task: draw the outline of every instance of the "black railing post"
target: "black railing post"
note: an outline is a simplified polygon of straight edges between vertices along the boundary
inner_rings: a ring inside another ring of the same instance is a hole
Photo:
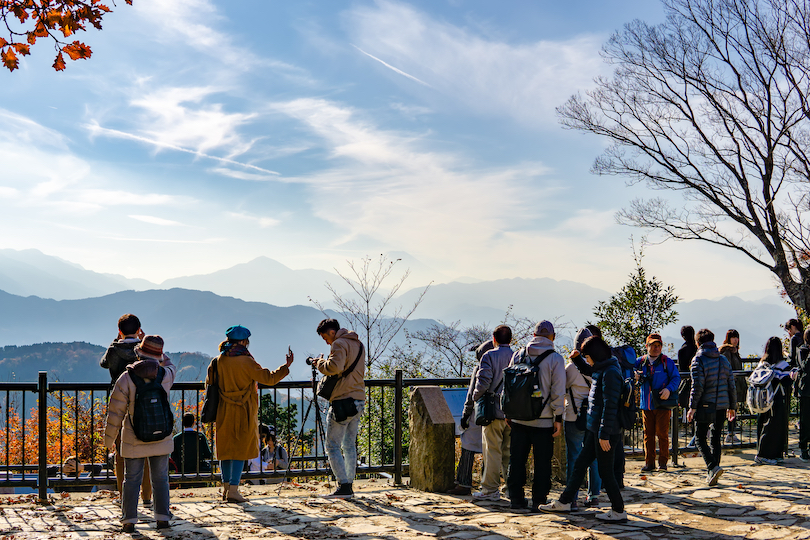
[[[402,420],[403,390],[403,371],[398,369],[395,373],[395,400],[394,405],[395,409],[394,414],[395,421],[394,444],[394,480],[396,485],[402,485],[402,461],[403,457],[402,446],[402,435],[403,431]]]
[[[672,410],[671,427],[672,453],[672,462],[675,467],[679,467],[679,441],[680,407],[676,407]]]
[[[39,448],[38,471],[38,489],[39,499],[42,504],[47,502],[47,371],[40,371],[38,381],[38,436]]]

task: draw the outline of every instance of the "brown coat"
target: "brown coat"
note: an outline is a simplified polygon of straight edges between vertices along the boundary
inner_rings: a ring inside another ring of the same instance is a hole
[[[336,334],[336,339],[331,345],[331,350],[328,357],[319,361],[316,365],[317,369],[324,375],[339,375],[351,366],[357,358],[361,345],[358,336],[355,332],[344,329],[339,329]],[[364,350],[354,370],[338,381],[329,402],[349,397],[356,400],[365,401],[365,388],[364,379],[366,354]]]
[[[270,370],[261,366],[250,356],[228,356],[223,354],[216,358],[220,393],[220,400],[216,418],[216,454],[218,460],[247,460],[255,458],[259,455],[258,419],[258,393],[257,382],[272,387],[289,374],[289,369],[284,365],[275,370]],[[213,378],[213,362],[209,365],[206,381],[206,387]]]

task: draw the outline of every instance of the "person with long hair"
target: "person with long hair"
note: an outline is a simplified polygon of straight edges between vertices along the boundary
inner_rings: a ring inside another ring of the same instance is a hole
[[[787,434],[788,398],[792,384],[792,374],[789,363],[784,356],[781,340],[777,337],[772,337],[767,340],[764,353],[757,368],[769,366],[776,373],[772,382],[774,395],[773,406],[767,412],[759,414],[757,418],[757,454],[754,461],[759,464],[776,465],[783,461],[785,445],[785,441]]]
[[[216,453],[220,463],[223,501],[242,503],[248,501],[237,491],[245,461],[258,457],[260,452],[258,411],[259,405],[258,384],[273,386],[289,374],[289,367],[293,361],[293,354],[290,350],[286,356],[286,363],[275,370],[264,369],[248,351],[250,332],[245,326],[237,325],[229,328],[226,332],[227,339],[219,344],[220,355],[213,359],[207,370],[206,385],[218,384],[220,396],[216,417]]]
[[[740,371],[743,369],[742,360],[739,350],[740,337],[738,331],[734,329],[729,329],[726,333],[724,341],[720,347],[719,351],[729,362],[733,371]],[[735,435],[737,423],[735,418],[735,420],[728,421],[728,432],[724,440],[724,444],[738,444],[742,441]],[[747,388],[744,376],[735,376],[735,383],[738,399],[745,395]]]

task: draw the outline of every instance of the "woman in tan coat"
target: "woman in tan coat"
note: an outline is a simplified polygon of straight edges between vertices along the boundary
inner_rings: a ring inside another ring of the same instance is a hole
[[[274,370],[263,368],[252,356],[248,350],[250,331],[241,325],[229,327],[226,333],[227,340],[219,344],[220,355],[211,361],[206,378],[206,385],[218,383],[220,399],[216,417],[216,453],[220,463],[223,487],[223,499],[232,502],[244,502],[248,500],[238,493],[238,486],[245,461],[259,456],[258,419],[259,398],[257,382],[272,387],[289,374],[289,367],[293,361],[293,352],[288,352],[285,364]]]

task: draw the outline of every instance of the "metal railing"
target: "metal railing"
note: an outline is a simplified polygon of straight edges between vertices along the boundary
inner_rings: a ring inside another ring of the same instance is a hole
[[[111,387],[105,383],[47,383],[47,372],[40,372],[37,383],[0,382],[0,489],[21,487],[36,488],[42,500],[46,499],[48,489],[116,486],[115,465],[104,445],[104,420]],[[397,371],[394,378],[366,380],[366,406],[358,439],[358,475],[378,474],[391,475],[397,485],[408,472],[408,454],[410,435],[405,419],[410,400],[404,389],[419,386],[467,387],[469,378],[429,379],[404,379],[402,371]],[[314,399],[311,381],[283,381],[272,387],[259,387],[260,421],[275,426],[277,443],[288,451],[290,466],[289,477],[327,476],[331,473],[326,456],[324,434],[317,429],[316,416],[320,416],[325,429],[328,403]],[[175,411],[176,433],[182,432],[181,419],[185,411],[200,416],[204,386],[202,382],[178,382],[173,385],[169,398]],[[170,483],[174,485],[211,483],[219,480],[215,461],[205,470],[177,471],[170,473]],[[741,441],[733,447],[756,446],[756,415],[744,414],[744,398],[740,397],[736,433]],[[676,465],[690,435],[690,426],[682,423],[677,408],[673,413],[670,436],[673,461]],[[625,433],[625,451],[629,454],[643,453],[643,428],[639,413],[633,428]],[[277,482],[285,476],[286,470],[272,470],[260,465],[259,471],[243,473],[247,480]],[[90,473],[62,473],[62,467],[69,456],[78,456]],[[208,424],[198,427],[216,456],[216,425]],[[798,415],[794,399],[790,411],[792,417]],[[747,376],[751,371],[739,371],[734,376]],[[689,379],[689,373],[681,373],[682,378]]]

